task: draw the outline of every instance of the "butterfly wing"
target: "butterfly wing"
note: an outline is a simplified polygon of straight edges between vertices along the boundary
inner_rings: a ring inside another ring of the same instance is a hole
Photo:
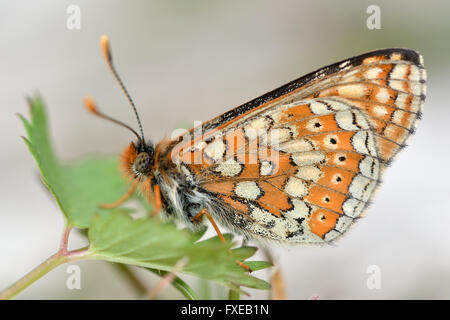
[[[329,242],[339,237],[361,214],[367,206],[379,181],[383,170],[405,144],[408,137],[412,134],[421,115],[425,96],[425,84],[426,76],[421,57],[417,52],[404,49],[387,49],[368,53],[326,67],[303,77],[232,110],[202,125],[200,136],[197,128],[188,134],[188,143],[180,144],[177,151],[178,161],[185,165],[204,191],[214,197],[220,206],[227,207],[232,214],[219,217],[225,224],[252,237],[292,243],[314,243]]]

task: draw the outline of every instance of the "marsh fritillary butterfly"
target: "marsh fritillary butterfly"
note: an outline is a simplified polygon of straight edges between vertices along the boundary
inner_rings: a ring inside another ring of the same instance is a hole
[[[118,205],[132,193],[139,183],[163,214],[183,220],[193,230],[205,214],[221,236],[219,225],[250,239],[271,240],[290,244],[330,242],[338,238],[360,217],[371,199],[384,170],[406,143],[421,116],[426,92],[426,75],[422,58],[417,52],[406,49],[384,49],[363,54],[320,69],[227,112],[175,138],[161,141],[155,145],[144,140],[142,126],[140,135],[130,128],[139,139],[129,145],[122,156],[122,169],[134,182],[128,194],[112,206]],[[102,39],[103,50],[111,68],[116,76],[107,39]],[[88,108],[95,114],[111,119],[97,110],[92,101],[87,101]]]

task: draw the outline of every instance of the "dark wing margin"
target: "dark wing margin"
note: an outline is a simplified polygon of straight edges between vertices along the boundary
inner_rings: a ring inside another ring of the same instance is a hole
[[[288,83],[248,102],[233,109],[209,121],[205,122],[202,126],[203,132],[214,129],[228,122],[236,117],[248,112],[253,109],[273,100],[285,95],[311,82],[339,72],[346,68],[359,66],[366,58],[378,56],[384,56],[385,59],[388,59],[390,55],[396,53],[402,55],[402,60],[407,61],[419,66],[422,66],[421,56],[417,51],[401,48],[389,48],[372,51],[347,59],[335,63],[312,72]]]

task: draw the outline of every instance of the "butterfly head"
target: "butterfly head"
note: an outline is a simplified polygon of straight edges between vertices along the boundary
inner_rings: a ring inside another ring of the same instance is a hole
[[[126,148],[122,154],[121,158],[121,162],[122,170],[131,178],[137,179],[142,178],[148,177],[151,173],[154,164],[155,156],[155,152],[154,145],[150,142],[144,143],[140,140],[136,141],[138,142],[133,142]]]

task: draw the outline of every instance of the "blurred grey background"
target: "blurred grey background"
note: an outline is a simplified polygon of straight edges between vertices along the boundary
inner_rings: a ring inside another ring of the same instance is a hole
[[[176,128],[191,126],[194,120],[207,120],[304,74],[331,63],[374,49],[389,47],[406,47],[420,51],[424,57],[429,79],[424,116],[416,134],[385,175],[383,183],[365,217],[334,247],[271,247],[282,267],[289,299],[306,299],[316,294],[322,299],[450,299],[449,172],[448,168],[450,131],[449,90],[450,59],[449,55],[450,1],[270,1],[266,0],[236,1],[21,1],[0,1],[0,135],[2,152],[0,190],[0,290],[17,280],[57,250],[63,219],[57,207],[40,183],[36,165],[19,136],[26,134],[15,113],[28,114],[25,96],[39,91],[48,105],[54,147],[63,159],[70,160],[89,154],[118,154],[133,137],[126,130],[86,114],[82,104],[83,96],[92,95],[104,111],[135,126],[135,120],[125,99],[106,66],[99,49],[99,36],[109,34],[116,65],[138,106],[148,137],[158,140]],[[24,291],[18,298],[39,299],[124,299],[137,298],[132,289],[109,264],[97,261],[78,262],[82,272],[82,290],[66,289],[67,266],[61,266]],[[366,25],[368,5],[378,5],[381,10],[381,30],[369,30]],[[81,11],[81,29],[69,30],[66,25],[69,5],[77,5]],[[368,267],[377,265],[381,273],[381,289],[367,289]],[[169,288],[159,298],[181,298],[178,293]],[[70,240],[74,248],[85,243],[74,232]],[[253,299],[266,299],[267,292],[250,290]],[[157,279],[138,273],[150,287]],[[212,288],[213,296],[221,298],[225,292],[219,288]],[[267,272],[261,271],[256,274],[267,279]]]

